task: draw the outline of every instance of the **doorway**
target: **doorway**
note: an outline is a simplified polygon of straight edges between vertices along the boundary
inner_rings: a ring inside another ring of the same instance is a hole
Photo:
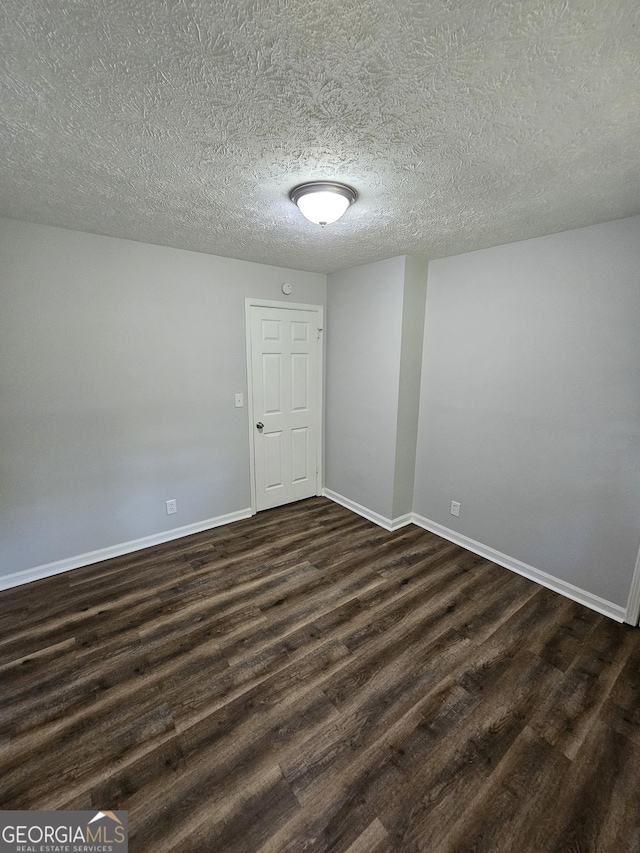
[[[248,399],[251,437],[250,441],[252,510],[256,512],[320,494],[322,464],[322,372],[323,306],[274,302],[247,298],[245,302],[247,337]]]

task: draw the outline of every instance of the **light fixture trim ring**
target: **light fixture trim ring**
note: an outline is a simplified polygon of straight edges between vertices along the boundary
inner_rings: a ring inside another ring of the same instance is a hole
[[[295,187],[289,192],[289,199],[297,205],[299,199],[306,194],[317,192],[334,192],[342,196],[348,200],[350,206],[357,200],[357,193],[355,189],[348,185],[339,182],[327,181],[315,181],[302,184]]]

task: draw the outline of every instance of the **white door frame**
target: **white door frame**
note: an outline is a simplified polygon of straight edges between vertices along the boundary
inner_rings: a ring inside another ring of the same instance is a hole
[[[323,435],[324,413],[323,365],[324,361],[323,332],[323,306],[314,304],[285,302],[246,297],[245,302],[246,353],[247,367],[247,399],[249,423],[250,481],[251,493],[251,512],[254,516],[257,511],[255,469],[254,433],[255,425],[253,406],[253,390],[251,348],[251,308],[255,306],[282,309],[289,309],[305,311],[316,314],[318,323],[318,367],[317,400],[319,413],[316,452],[316,495],[321,495],[323,487]]]
[[[637,627],[640,619],[640,548],[637,557],[628,600],[624,622]]]

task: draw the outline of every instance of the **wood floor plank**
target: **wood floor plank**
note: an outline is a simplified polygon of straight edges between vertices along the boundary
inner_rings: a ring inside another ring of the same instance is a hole
[[[566,777],[563,789],[555,804],[552,817],[547,824],[548,830],[546,839],[541,839],[551,853],[562,853],[567,850],[604,852],[629,849],[625,840],[623,847],[616,847],[620,836],[632,838],[638,813],[638,797],[637,782],[640,748],[598,720],[592,728]]]
[[[514,848],[514,838],[520,838],[528,832],[529,844],[533,811],[534,821],[540,821],[541,816],[536,807],[540,798],[548,792],[550,780],[562,780],[569,771],[571,761],[526,726],[525,726],[490,777],[456,818],[451,829],[438,846],[438,849],[463,853],[506,853],[514,849],[528,849],[524,847]],[[552,803],[546,803],[547,807],[552,808]]]
[[[387,831],[376,817],[369,825],[348,848],[346,853],[383,853],[390,850],[390,842]]]
[[[630,644],[624,641],[630,636],[624,629],[618,632],[619,644],[615,653],[611,649],[608,657],[601,652],[586,645],[577,653],[571,665],[566,671],[565,676],[547,696],[541,700],[531,720],[531,725],[542,737],[562,751],[570,758],[574,758],[588,733],[601,713],[603,707],[630,653]]]
[[[414,759],[404,765],[405,789],[413,785],[426,791],[426,795],[395,802],[389,799],[381,806],[380,817],[396,844],[414,846],[426,850],[437,849],[451,828],[457,814],[456,804],[466,803],[479,787],[488,783],[495,768],[522,733],[533,699],[540,693],[544,694],[557,675],[551,666],[526,650],[490,689],[483,692],[476,705],[461,719],[447,738],[437,737],[435,744],[428,745],[422,757],[412,745],[404,750]]]
[[[166,851],[214,853],[464,853],[640,852],[640,631],[616,623],[413,525],[390,533],[324,498],[312,498],[208,531],[0,593],[0,807],[5,809],[80,808],[129,810],[131,853]]]

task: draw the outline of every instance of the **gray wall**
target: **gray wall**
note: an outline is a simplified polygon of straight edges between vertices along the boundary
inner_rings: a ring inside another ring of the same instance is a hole
[[[626,603],[640,534],[640,217],[630,219],[430,262],[422,359],[425,266],[410,258],[396,258],[330,275],[327,319],[326,486],[390,520],[408,512],[415,471],[414,512],[623,607]],[[284,300],[279,287],[285,279],[295,285],[290,301],[326,304],[325,276],[0,219],[0,574],[7,574],[244,509],[250,505],[247,408],[234,409],[233,394],[247,391],[244,342],[244,296]],[[163,501],[177,497],[179,514],[167,518]],[[452,498],[463,503],[459,521],[448,513]]]
[[[431,262],[429,269],[414,512],[616,604],[626,605],[640,534],[640,216]],[[448,514],[452,498],[463,504],[459,520]]]
[[[394,498],[392,518],[398,518],[412,512],[413,500],[420,393],[427,273],[427,262],[405,255],[403,314],[402,319],[402,337],[400,359],[400,374],[398,400]]]
[[[234,408],[234,393],[247,392],[244,313],[244,296],[286,300],[279,288],[285,279],[294,285],[290,301],[326,304],[326,276],[8,220],[0,220],[0,574],[7,574],[247,508],[250,504],[247,407]],[[177,497],[179,514],[166,517],[164,501]]]
[[[417,425],[420,365],[427,264],[401,256],[328,275],[326,436],[325,485],[335,492],[390,520],[411,510]]]
[[[327,278],[328,301],[327,313],[325,483],[328,488],[389,519],[392,515],[395,466],[398,390],[400,363],[404,277],[404,258],[399,257],[331,274]]]

